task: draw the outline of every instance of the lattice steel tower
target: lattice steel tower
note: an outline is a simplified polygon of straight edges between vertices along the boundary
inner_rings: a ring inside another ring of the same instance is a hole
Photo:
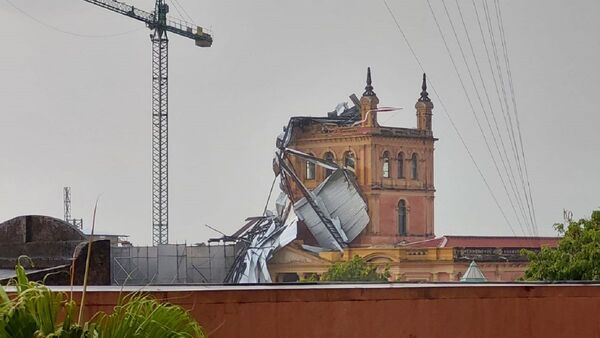
[[[69,223],[71,223],[71,188],[69,187],[64,187],[63,190],[64,213],[64,220]]]
[[[64,220],[68,223],[81,230],[83,230],[83,219],[81,218],[73,218],[71,214],[71,188],[69,187],[64,187],[63,190],[64,213]]]
[[[167,18],[169,8],[165,0],[156,0],[154,12],[145,12],[125,3],[109,0],[83,0],[85,1],[144,22],[148,28],[152,30],[151,36],[152,46],[152,192],[152,223],[153,245],[168,243],[168,43],[167,32],[193,39],[196,45],[202,47],[209,47],[213,44],[211,35],[203,32],[202,28],[178,19]]]

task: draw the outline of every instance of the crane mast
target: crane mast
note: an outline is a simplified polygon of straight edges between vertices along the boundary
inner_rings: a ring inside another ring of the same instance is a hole
[[[168,244],[168,40],[166,32],[163,28],[166,23],[166,16],[169,7],[161,0],[157,0],[155,11],[157,25],[151,35],[152,47],[152,215],[153,223],[152,227],[153,245]]]
[[[150,36],[152,44],[152,223],[152,231],[153,245],[168,244],[168,225],[169,221],[168,212],[168,81],[168,42],[167,31],[182,36],[193,39],[196,45],[202,47],[210,47],[212,43],[212,37],[200,28],[180,20],[167,17],[169,8],[165,0],[156,0],[154,11],[150,13],[121,2],[112,0],[83,0],[101,7],[146,23],[147,27],[153,31]]]

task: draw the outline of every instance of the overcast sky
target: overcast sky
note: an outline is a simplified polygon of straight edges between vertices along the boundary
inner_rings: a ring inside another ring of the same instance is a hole
[[[225,1],[178,0],[196,23],[214,31],[214,45],[210,48],[195,48],[193,41],[171,34],[169,62],[170,202],[170,241],[196,243],[219,235],[203,225],[208,224],[230,234],[243,224],[244,218],[261,214],[272,179],[271,161],[276,137],[291,115],[324,115],[353,93],[362,94],[367,66],[373,67],[373,85],[382,105],[404,107],[401,112],[380,114],[380,120],[391,126],[415,127],[414,104],[419,95],[421,72],[382,1],[289,1],[285,0]],[[0,222],[25,213],[63,217],[62,186],[72,186],[72,214],[90,224],[94,201],[100,196],[96,232],[129,234],[135,244],[151,244],[151,44],[144,24],[78,0],[10,0],[39,23],[0,0],[1,79],[0,186]],[[501,0],[504,27],[538,227],[540,235],[554,235],[551,224],[562,220],[563,207],[572,210],[576,218],[588,216],[593,208],[600,208],[600,140],[597,135],[600,117],[597,99],[600,88],[600,19],[600,3],[596,0]],[[434,113],[436,197],[435,234],[513,235],[477,172],[436,97],[433,93]],[[388,0],[398,20],[509,219],[515,218],[426,1]],[[430,0],[466,85],[470,82],[441,0]],[[471,0],[459,0],[482,69],[488,66]],[[464,49],[468,47],[454,0],[445,0]],[[472,84],[466,87],[478,115],[482,116]],[[135,7],[152,10],[153,0],[134,0]],[[494,94],[490,75],[484,72],[490,95]],[[520,235],[519,225],[513,222],[514,231]],[[171,14],[179,16],[172,4]]]

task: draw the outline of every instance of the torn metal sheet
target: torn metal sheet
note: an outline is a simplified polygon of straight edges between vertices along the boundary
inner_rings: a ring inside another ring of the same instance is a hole
[[[312,192],[294,204],[294,209],[300,220],[303,220],[321,247],[336,250],[342,250],[340,244],[322,220],[309,202],[309,198],[313,200],[325,215],[336,227],[341,237],[344,238],[346,243],[350,242],[356,238],[360,233],[366,227],[370,220],[367,211],[367,204],[363,199],[359,192],[353,175],[344,173],[344,169],[337,169]]]
[[[254,238],[246,253],[244,260],[245,269],[236,282],[239,283],[268,283],[272,282],[267,265],[268,261],[277,250],[285,246],[295,239],[297,235],[297,229],[296,225],[297,219],[294,215],[284,225],[278,225],[273,220],[266,232]]]
[[[238,253],[231,269],[225,279],[225,283],[268,283],[272,282],[267,264],[269,259],[274,255],[276,251],[292,242],[297,236],[297,223],[298,219],[291,207],[291,204],[284,193],[277,199],[276,203],[277,215],[267,210],[264,216],[257,218],[253,226],[246,231],[239,239],[239,243],[242,248]]]

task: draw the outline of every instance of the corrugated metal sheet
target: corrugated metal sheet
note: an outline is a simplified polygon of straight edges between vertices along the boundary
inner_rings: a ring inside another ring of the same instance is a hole
[[[243,261],[245,266],[244,271],[236,282],[239,283],[268,283],[272,282],[267,266],[267,262],[277,250],[285,246],[295,239],[297,235],[297,216],[291,211],[287,218],[285,224],[277,224],[274,218],[270,219],[270,225],[265,232],[253,238],[250,246],[247,250]]]
[[[344,169],[339,169],[335,171],[312,192],[310,197],[315,201],[321,210],[327,217],[331,219],[343,238],[348,242],[354,240],[366,226],[370,221],[367,211],[367,205],[360,194],[356,186],[355,178],[351,172],[344,172]],[[321,220],[308,202],[305,197],[294,204],[294,208],[298,216],[307,226],[321,247],[337,250],[341,250],[341,248],[329,230]]]

